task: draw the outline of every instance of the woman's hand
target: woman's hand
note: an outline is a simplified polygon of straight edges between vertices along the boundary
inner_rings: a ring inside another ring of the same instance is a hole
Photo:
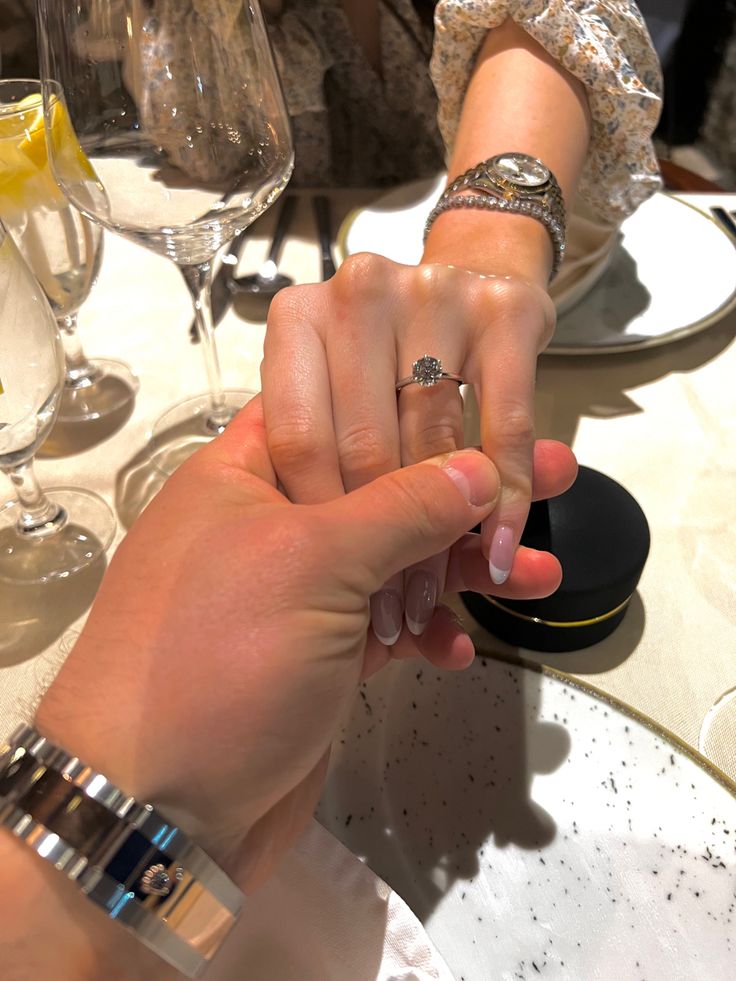
[[[550,340],[554,325],[554,306],[541,288],[516,279],[487,277],[442,264],[401,265],[373,254],[350,256],[328,283],[284,289],[271,304],[262,370],[263,396],[269,448],[278,476],[291,500],[308,503],[330,501],[392,470],[463,446],[462,404],[457,384],[447,380],[429,388],[410,384],[396,398],[395,381],[411,374],[413,362],[426,353],[440,359],[446,371],[457,373],[474,386],[480,410],[482,449],[495,463],[502,481],[502,503],[483,529],[483,547],[493,575],[492,592],[507,580],[520,594],[522,569],[514,559],[532,496],[534,433],[534,387],[537,356]],[[440,556],[407,573],[404,600],[401,578],[389,582],[373,602],[374,628],[386,644],[396,642],[404,613],[411,632],[420,633],[428,622],[444,581],[444,559]],[[572,453],[558,444],[546,493],[549,497],[564,491],[576,475]],[[546,595],[558,586],[557,573],[550,565],[550,579],[538,582],[536,595]]]
[[[249,888],[265,876],[313,812],[332,739],[362,677],[388,660],[388,652],[368,632],[368,597],[401,568],[452,546],[448,576],[452,587],[486,591],[492,586],[477,536],[464,533],[489,515],[499,495],[498,474],[484,455],[470,450],[392,473],[327,505],[293,505],[279,492],[267,450],[260,400],[256,397],[219,437],[180,468],[141,516],[115,554],[81,636],[38,710],[36,723],[41,731],[140,799],[151,801],[193,836]],[[421,639],[404,634],[396,647],[400,655],[422,652],[438,663],[459,667],[472,660],[472,642],[447,611],[438,610]],[[525,550],[519,557],[516,588],[533,593],[560,574],[553,557]],[[537,485],[549,486],[556,448],[537,453]]]

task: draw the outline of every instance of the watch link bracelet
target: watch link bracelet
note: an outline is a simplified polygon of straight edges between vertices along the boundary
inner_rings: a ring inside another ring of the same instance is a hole
[[[557,273],[565,251],[566,218],[563,197],[559,184],[550,169],[537,159],[524,153],[508,152],[493,157],[468,170],[450,183],[427,218],[424,233],[425,240],[436,218],[446,211],[466,208],[517,213],[536,219],[546,227],[552,243],[554,257],[551,278]]]
[[[139,803],[79,760],[53,744],[31,726],[23,724],[0,747],[0,824],[67,876],[110,918],[118,921],[158,955],[188,977],[199,977],[237,920],[244,895],[230,879],[182,830],[171,824],[149,804]]]

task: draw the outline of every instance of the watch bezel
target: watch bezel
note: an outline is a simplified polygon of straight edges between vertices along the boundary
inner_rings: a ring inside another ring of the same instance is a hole
[[[511,151],[498,154],[488,160],[486,167],[489,180],[506,190],[510,190],[518,194],[537,196],[546,193],[552,185],[552,174],[549,168],[540,160],[522,152]],[[521,159],[531,162],[540,167],[546,176],[542,182],[537,184],[529,184],[516,181],[500,173],[497,168],[497,161],[508,158]]]

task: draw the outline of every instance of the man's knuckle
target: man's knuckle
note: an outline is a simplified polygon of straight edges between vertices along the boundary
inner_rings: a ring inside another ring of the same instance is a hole
[[[390,498],[392,510],[400,515],[405,522],[429,534],[435,529],[437,516],[436,511],[437,507],[434,496],[427,494],[417,482],[401,479],[402,474],[398,472],[387,479],[386,488]]]

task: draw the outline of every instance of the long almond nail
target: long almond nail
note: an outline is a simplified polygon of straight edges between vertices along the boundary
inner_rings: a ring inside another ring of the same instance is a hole
[[[407,585],[405,595],[405,617],[407,625],[412,634],[418,636],[423,633],[433,614],[438,595],[438,581],[436,575],[426,570],[419,569],[412,572]]]
[[[396,643],[400,635],[403,624],[403,607],[401,598],[398,592],[392,589],[383,589],[370,597],[371,623],[374,634],[381,643],[388,647]]]
[[[496,529],[491,546],[489,559],[490,575],[494,584],[500,585],[506,582],[511,570],[516,549],[516,538],[513,527],[502,525]]]

